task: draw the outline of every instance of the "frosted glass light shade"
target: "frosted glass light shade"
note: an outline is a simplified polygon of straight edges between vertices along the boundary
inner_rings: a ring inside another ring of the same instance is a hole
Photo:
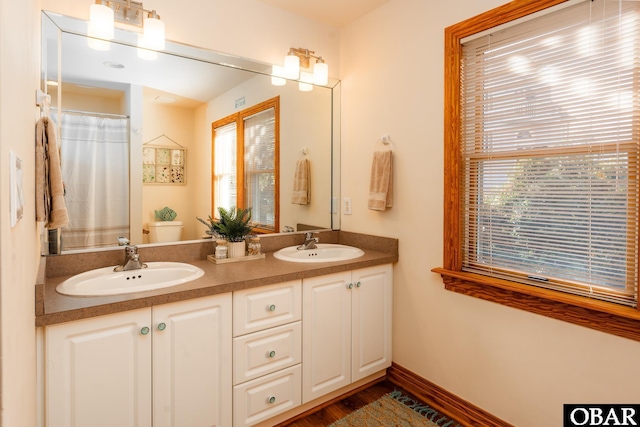
[[[160,20],[155,18],[148,17],[144,19],[143,41],[143,45],[147,48],[155,50],[165,50],[165,27],[164,22]]]
[[[272,65],[272,72],[271,81],[272,85],[277,86],[282,86],[286,84],[286,79],[284,78],[285,74],[285,70],[283,66],[276,65]]]
[[[313,89],[313,85],[310,83],[313,83],[313,74],[304,71],[300,73],[299,91],[310,91]]]
[[[114,38],[114,12],[110,7],[99,4],[94,4],[90,6],[90,17],[88,31],[88,46],[97,50],[109,50],[111,44],[107,41]]]
[[[285,77],[291,79],[298,79],[300,74],[300,58],[295,55],[286,55],[284,61]]]
[[[318,85],[326,85],[328,82],[328,65],[323,62],[319,62],[314,65],[313,76],[313,82]]]
[[[158,51],[148,49],[145,43],[145,39],[143,34],[138,34],[138,40],[137,57],[144,60],[156,60],[158,57]]]

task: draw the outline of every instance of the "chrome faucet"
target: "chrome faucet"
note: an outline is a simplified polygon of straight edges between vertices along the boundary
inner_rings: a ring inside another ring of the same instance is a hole
[[[297,250],[302,250],[315,249],[317,248],[316,243],[319,243],[319,238],[317,237],[313,237],[314,232],[307,232],[305,235],[305,240],[301,245],[297,247]]]
[[[141,262],[139,258],[138,250],[137,246],[126,245],[125,250],[125,261],[123,265],[116,266],[114,269],[115,272],[132,270],[146,268],[147,266],[146,264]]]

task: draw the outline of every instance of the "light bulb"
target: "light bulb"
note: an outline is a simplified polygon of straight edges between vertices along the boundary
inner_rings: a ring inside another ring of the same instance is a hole
[[[100,4],[94,4],[90,6],[90,17],[88,31],[88,46],[96,50],[109,50],[111,44],[107,41],[114,38],[114,12],[110,7]]]
[[[165,27],[164,22],[157,18],[151,16],[144,19],[144,25],[143,36],[144,38],[143,45],[147,48],[155,50],[165,50]],[[158,15],[152,14],[156,17]]]
[[[328,65],[323,62],[318,62],[314,65],[313,76],[313,80],[314,84],[321,85],[326,85],[328,82]]]
[[[272,65],[272,74],[271,81],[272,85],[277,86],[282,86],[286,84],[286,80],[287,79],[283,78],[285,74],[285,70],[283,66],[276,65]]]
[[[310,91],[313,89],[313,85],[310,83],[313,83],[313,74],[304,71],[300,73],[299,91]]]
[[[285,77],[291,79],[298,79],[300,74],[300,58],[295,55],[291,54],[286,56],[285,55],[284,63]]]

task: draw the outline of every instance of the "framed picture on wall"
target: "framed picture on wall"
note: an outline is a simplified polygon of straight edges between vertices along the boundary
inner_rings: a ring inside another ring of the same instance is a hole
[[[164,135],[163,135],[143,144],[142,163],[142,176],[143,184],[175,184],[182,185],[186,184],[186,148],[177,143]],[[177,146],[156,145],[152,143],[162,137],[167,138]]]

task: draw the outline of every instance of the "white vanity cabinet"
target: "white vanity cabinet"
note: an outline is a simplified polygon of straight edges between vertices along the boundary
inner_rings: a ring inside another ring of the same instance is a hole
[[[303,280],[303,404],[391,366],[392,265],[387,264],[311,278]]]
[[[232,295],[228,293],[54,325],[45,327],[45,427],[62,427],[77,426],[105,427],[226,426],[230,426],[232,416],[231,383]]]
[[[234,362],[233,372],[234,394],[234,426],[250,426],[300,405],[301,401],[302,309],[302,284],[300,280],[287,282],[234,292],[233,298]]]
[[[43,365],[44,371],[44,427],[147,427],[250,426],[264,421],[386,369],[391,362],[392,266],[387,264],[226,293],[53,325],[44,327]]]

